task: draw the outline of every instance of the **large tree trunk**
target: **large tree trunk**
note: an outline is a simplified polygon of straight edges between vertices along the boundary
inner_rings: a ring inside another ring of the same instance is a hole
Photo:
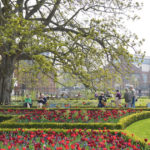
[[[0,104],[2,105],[6,105],[10,104],[11,95],[12,89],[12,78],[15,66],[16,59],[14,58],[16,57],[10,56],[5,56],[7,55],[3,56],[2,57],[2,58],[0,66]]]

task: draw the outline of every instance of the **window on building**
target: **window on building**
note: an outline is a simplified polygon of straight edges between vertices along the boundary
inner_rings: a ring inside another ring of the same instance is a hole
[[[146,64],[150,65],[150,59],[144,59],[142,64]]]
[[[147,74],[142,74],[144,83],[146,83],[148,79]]]

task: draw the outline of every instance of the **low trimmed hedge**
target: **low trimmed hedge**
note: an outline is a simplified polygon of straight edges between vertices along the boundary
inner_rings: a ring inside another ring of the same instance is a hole
[[[76,128],[80,129],[78,128],[85,129],[83,128],[90,129],[97,129],[101,128],[102,129],[106,128],[111,129],[121,129],[121,125],[120,124],[112,123],[62,123],[50,122],[42,123],[44,122],[37,123],[39,122],[34,123],[36,122],[22,123],[17,123],[16,120],[20,117],[18,116],[14,116],[12,119],[5,121],[1,123],[0,124],[0,128],[40,128],[38,129],[47,128],[56,128],[71,129]]]
[[[12,119],[14,117],[11,115],[0,115],[0,122],[1,122]]]
[[[0,110],[29,110],[33,111],[34,110],[45,110],[43,109],[50,110],[59,110],[63,109],[63,110],[67,109],[66,110],[70,109],[68,110],[128,110],[129,109],[133,110],[150,111],[150,108],[144,108],[146,107],[140,108],[97,108],[99,107],[92,108],[94,107],[90,108],[92,107],[88,108],[48,108],[38,109],[35,107],[36,108],[32,108],[18,107],[17,109],[17,106],[13,108],[9,107],[11,108],[7,107],[1,107],[0,105]]]
[[[121,119],[120,120],[118,123],[119,124],[121,124],[121,129],[124,129],[131,124],[137,121],[145,119],[150,118],[150,111],[144,111],[140,113],[134,113],[136,114],[129,115]]]
[[[4,121],[0,123],[0,128],[58,128],[69,129],[78,128],[85,129],[83,128],[90,129],[103,129],[105,128],[114,130],[115,129],[124,129],[131,124],[139,120],[146,119],[146,118],[150,118],[150,111],[144,111],[144,112],[133,114],[125,117],[121,119],[120,120],[118,123],[62,123],[50,122],[42,123],[44,122],[36,123],[32,122],[26,123],[17,123],[16,120],[20,117],[18,116],[14,116],[9,120]],[[7,116],[6,114],[5,116]]]

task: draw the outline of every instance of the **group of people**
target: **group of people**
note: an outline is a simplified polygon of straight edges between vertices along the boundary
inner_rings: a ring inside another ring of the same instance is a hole
[[[42,108],[44,104],[45,105],[47,102],[47,98],[43,95],[45,94],[40,93],[40,95],[37,102],[37,108]],[[31,108],[32,106],[32,101],[29,95],[27,93],[25,100],[24,107]]]
[[[134,88],[132,87],[134,86],[130,86],[130,87],[125,89],[124,97],[126,105],[125,103],[125,107],[132,108],[130,107],[135,108],[135,103],[137,98],[136,97],[136,92]],[[105,107],[106,105],[107,100],[105,94],[104,96],[104,92],[101,92],[100,96],[97,96],[99,101],[98,106],[99,107]],[[121,101],[122,97],[120,92],[118,91],[120,90],[116,90],[115,99],[115,103],[116,107],[119,107],[121,105]]]
[[[136,92],[134,88],[132,87],[134,86],[130,86],[128,90],[128,88],[125,89],[124,97],[126,105],[124,106],[131,108],[131,107],[135,108],[136,96]],[[97,98],[98,96],[99,104],[98,102],[98,107],[105,107],[106,105],[107,99],[104,93],[105,92],[101,92],[100,96],[96,95]],[[45,94],[40,93],[40,95],[37,102],[37,108],[42,108],[44,104],[45,105],[47,102],[47,98],[43,95]],[[118,107],[121,105],[121,101],[122,97],[120,92],[118,91],[120,90],[116,90],[115,99],[115,103],[117,108]],[[27,93],[25,100],[24,107],[31,108],[32,106],[32,101],[29,95]]]
[[[134,86],[130,86],[129,90],[127,87],[125,90],[124,96],[126,104],[126,107],[132,108],[131,107],[135,108],[135,103],[137,99],[136,94],[136,92],[134,88],[132,87]]]

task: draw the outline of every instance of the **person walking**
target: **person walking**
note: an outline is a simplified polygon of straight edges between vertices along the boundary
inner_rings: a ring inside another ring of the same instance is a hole
[[[132,102],[131,105],[132,103],[132,108],[135,108],[136,95],[136,92],[134,88],[132,87],[134,86],[130,86],[130,90]]]
[[[98,98],[99,101],[98,106],[99,107],[105,107],[106,106],[106,102],[107,100],[105,96],[104,97],[104,92],[101,92],[101,94]]]
[[[116,106],[116,107],[120,107],[119,106],[121,103],[121,92],[120,94],[119,90],[116,90],[115,100]]]
[[[126,107],[131,108],[132,100],[131,93],[130,93],[128,88],[125,89],[124,97],[126,105]]]

